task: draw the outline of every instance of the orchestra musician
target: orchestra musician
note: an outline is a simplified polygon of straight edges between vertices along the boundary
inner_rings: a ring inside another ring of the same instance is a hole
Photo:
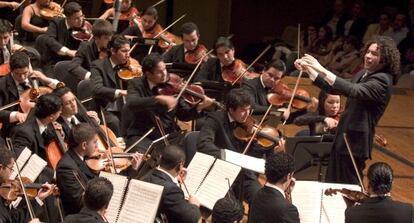
[[[11,24],[8,20],[0,19],[0,64],[5,64],[9,63],[10,57],[12,53],[12,49],[11,49],[9,44],[10,42],[10,38],[12,37],[12,33],[13,28]]]
[[[214,223],[241,223],[244,215],[244,208],[241,202],[236,199],[228,194],[227,193],[226,197],[219,199],[214,205],[212,212],[211,222]]]
[[[292,204],[291,199],[286,193],[286,191],[292,192],[295,179],[293,178],[294,166],[294,161],[292,156],[286,153],[276,153],[267,157],[265,164],[265,173],[267,181],[264,187],[259,190],[255,196],[249,208],[249,217],[248,221],[253,223],[258,222],[268,223],[275,222],[284,222],[289,223],[300,222],[298,210],[296,206]]]
[[[246,143],[238,139],[233,133],[234,130],[245,123],[251,112],[252,106],[252,100],[249,94],[244,89],[236,88],[238,89],[233,89],[228,93],[226,101],[226,111],[217,111],[209,113],[199,135],[197,145],[198,151],[204,153],[211,155],[217,158],[221,158],[222,154],[221,150],[226,149],[241,153],[245,150]],[[258,181],[255,173],[249,170],[243,169],[239,177],[235,182],[234,185],[238,185],[233,189],[238,195],[242,189],[244,198],[249,204],[252,200],[254,195],[261,187]],[[276,146],[272,149],[266,150],[255,142],[246,154],[257,157],[263,157],[264,154],[269,155],[275,151],[279,151],[280,147]]]
[[[21,21],[21,28],[25,31],[23,35],[23,33],[19,33],[19,36],[22,35],[24,36],[24,40],[28,42],[32,42],[35,41],[36,37],[41,34],[47,32],[49,24],[49,20],[46,19],[42,17],[40,11],[41,9],[49,6],[50,2],[50,0],[36,0],[35,2],[25,7],[22,14]]]
[[[187,103],[182,98],[178,99],[173,95],[164,95],[157,93],[159,89],[168,84],[169,76],[162,58],[158,53],[152,53],[143,59],[142,64],[142,69],[144,76],[130,80],[128,84],[128,91],[126,112],[122,114],[129,114],[139,112],[139,114],[125,119],[124,122],[127,129],[126,134],[126,143],[128,147],[154,126],[158,128],[150,134],[147,138],[137,145],[138,151],[145,151],[148,147],[152,140],[159,139],[162,135],[180,131],[175,121],[175,118],[184,121],[192,120],[200,116],[202,111],[206,108],[212,105],[213,101],[210,97],[205,96],[201,103],[195,106],[191,106]]]
[[[82,11],[82,7],[76,2],[69,2],[64,7],[64,12],[65,18],[58,17],[51,20],[46,34],[41,35],[37,37],[35,46],[41,55],[41,60],[43,67],[45,73],[49,76],[55,75],[53,72],[53,66],[59,61],[72,59],[75,55],[81,41],[75,39],[72,35],[72,31],[79,29],[84,25],[84,15]]]
[[[9,65],[11,70],[10,74],[0,78],[0,107],[17,101],[20,99],[20,95],[27,90],[33,87],[32,79],[35,78],[39,80],[41,84],[48,86],[53,89],[57,87],[58,81],[54,79],[49,78],[39,71],[35,70],[31,71],[29,67],[30,67],[30,62],[29,58],[26,53],[22,52],[17,52],[12,55],[11,56]],[[19,106],[15,106],[8,109],[0,111],[0,120],[3,124],[2,130],[2,136],[4,137],[8,136],[12,132],[12,128],[18,123],[22,123],[26,120],[27,114],[20,110],[19,111]]]
[[[98,177],[89,181],[86,187],[83,202],[84,206],[79,213],[67,216],[64,221],[64,223],[106,223],[108,222],[105,217],[105,213],[110,201],[113,194],[113,186],[111,182],[107,179],[102,177]]]
[[[11,208],[6,205],[6,200],[0,196],[0,221],[5,223],[10,222],[29,222],[31,218],[27,207],[21,204],[16,208]],[[13,171],[15,160],[15,155],[2,144],[0,147],[0,185],[8,182]],[[38,193],[36,198],[31,203],[32,208],[33,206],[34,214],[37,216],[41,214],[43,209],[41,208],[44,204],[44,200],[53,193],[54,187],[48,183],[44,183]]]
[[[369,197],[361,201],[359,205],[352,206],[348,206],[345,212],[345,223],[352,223],[363,222],[370,223],[397,223],[407,222],[405,223],[413,222],[414,218],[414,209],[412,204],[396,201],[391,198],[391,190],[394,177],[392,168],[387,163],[381,162],[376,162],[369,167],[367,172],[368,184],[368,191]]]
[[[171,145],[167,145],[162,151],[160,165],[149,175],[143,180],[148,182],[160,185],[164,187],[157,216],[164,214],[169,222],[194,223],[198,222],[200,215],[200,209],[199,211],[200,204],[197,198],[191,194],[187,200],[185,200],[183,191],[180,187],[179,183],[180,177],[183,182],[185,178],[184,169],[185,155],[182,149],[177,146]]]
[[[311,79],[317,86],[329,92],[332,91],[348,97],[347,103],[344,111],[338,124],[335,140],[330,156],[330,160],[327,172],[327,181],[329,182],[357,184],[358,180],[356,173],[352,167],[352,163],[345,144],[343,133],[347,134],[356,164],[358,171],[362,176],[362,171],[365,167],[365,161],[371,157],[375,127],[385,110],[391,98],[391,91],[392,85],[396,83],[400,69],[400,54],[391,38],[380,36],[367,43],[364,49],[364,69],[359,73],[349,82],[337,76],[320,65],[318,61],[310,55],[306,55],[295,62],[296,67],[301,70],[306,71]]]
[[[121,15],[120,13],[119,21],[126,21],[132,26],[135,24],[131,21],[128,20],[137,16],[139,12],[137,8],[132,4],[132,0],[121,0],[120,11]],[[116,8],[112,7],[108,9],[98,18],[105,20],[110,19],[114,19],[115,15],[115,9]],[[118,33],[120,33],[128,27],[129,26],[121,26],[119,25],[117,34]]]
[[[91,66],[91,79],[93,83],[93,95],[96,100],[98,108],[104,108],[104,113],[108,127],[114,131],[115,135],[121,135],[120,122],[121,110],[123,106],[125,96],[127,96],[127,90],[122,88],[127,86],[122,86],[122,80],[117,73],[123,65],[127,64],[129,57],[130,44],[128,39],[121,35],[114,35],[108,45],[111,53],[110,57],[105,58],[94,61]]]

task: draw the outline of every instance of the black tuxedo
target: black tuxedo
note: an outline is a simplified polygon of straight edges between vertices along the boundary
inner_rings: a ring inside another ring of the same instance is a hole
[[[0,48],[0,66],[2,63],[3,65],[5,61],[4,60],[3,50],[4,49]],[[7,44],[6,47],[8,49],[10,56],[12,53],[11,54],[10,44]]]
[[[36,48],[41,55],[42,60],[42,64],[47,65],[53,65],[59,61],[65,60],[69,60],[72,58],[65,56],[61,56],[57,54],[61,48],[65,46],[71,50],[75,50],[79,48],[80,41],[74,39],[71,35],[73,29],[68,29],[67,24],[66,26],[65,18],[58,18],[51,20],[49,24],[47,33],[39,36],[36,41]]]
[[[62,202],[65,213],[65,215],[78,213],[82,207],[82,199],[84,191],[81,184],[86,187],[88,181],[92,179],[97,176],[97,175],[90,170],[87,166],[73,150],[69,149],[63,156],[59,162],[57,166],[56,173],[57,185],[60,189]],[[75,178],[75,172],[79,178],[80,182]]]
[[[169,112],[166,106],[159,104],[155,98],[158,94],[156,91],[158,87],[154,87],[151,91],[146,77],[141,77],[130,80],[128,84],[128,92],[126,110],[130,114],[135,113],[140,115],[129,116],[124,121],[123,119],[124,124],[127,129],[126,134],[128,138],[136,136],[141,136],[147,132],[151,128],[157,126],[155,122],[155,116],[159,117],[166,134],[178,131],[179,129],[175,121],[175,117],[183,121],[188,121],[197,118],[198,114],[196,108],[192,108],[182,99],[180,99],[175,109]],[[147,138],[153,141],[161,136],[160,131],[156,128]],[[129,144],[128,139],[127,140],[127,144]]]
[[[270,187],[265,186],[258,191],[251,204],[249,210],[249,215],[248,222],[255,223],[267,223],[280,222],[289,223],[300,222],[299,218],[299,214],[297,208],[292,204],[284,198],[280,191]]]
[[[393,77],[389,74],[380,72],[367,75],[365,78],[361,78],[366,71],[361,71],[350,82],[339,77],[337,77],[333,87],[329,85],[318,75],[314,83],[321,88],[329,92],[337,93],[348,97],[346,104],[337,128],[337,132],[331,154],[331,158],[327,175],[327,181],[341,183],[358,183],[358,179],[350,161],[348,151],[342,133],[346,133],[354,156],[361,173],[364,167],[365,160],[371,157],[371,153],[373,144],[373,138],[375,134],[375,127],[385,110],[391,98],[391,89],[393,81]],[[344,160],[347,164],[343,163]]]
[[[19,100],[19,93],[13,78],[10,73],[0,79],[0,106],[3,106],[13,102],[15,102]],[[10,113],[13,111],[18,111],[19,107],[18,105],[12,107],[5,110],[0,111],[0,120],[3,124],[3,126],[1,130],[2,132],[2,136],[8,136],[12,125],[9,121]]]
[[[244,89],[250,94],[254,102],[254,112],[258,114],[264,114],[268,108],[269,104],[268,100],[267,99],[268,89],[265,88],[262,83],[260,77],[256,77],[258,78],[244,80],[242,87]]]
[[[163,186],[164,187],[159,209],[159,214],[161,213],[166,215],[168,222],[193,223],[199,222],[200,215],[200,211],[198,207],[192,204],[190,204],[185,200],[183,192],[179,186],[174,183],[170,177],[166,174],[157,169],[145,179],[145,181]]]
[[[184,60],[185,55],[184,50],[184,46],[183,44],[179,44],[174,46],[169,50],[163,54],[163,59],[165,63],[185,63],[185,58]]]
[[[64,223],[106,223],[106,221],[102,218],[103,217],[96,212],[85,207],[79,212],[79,213],[67,216],[64,220]]]
[[[345,223],[357,223],[361,222],[368,223],[410,223],[414,222],[414,212],[412,204],[394,201],[389,197],[378,197],[374,198],[370,198],[366,200],[359,205],[352,207],[346,209],[345,214]]]
[[[85,75],[91,68],[92,62],[98,59],[99,59],[99,50],[94,40],[90,41],[82,41],[76,53],[76,55],[71,61],[69,64],[68,69],[69,73],[75,75],[79,80],[83,80],[85,76]]]
[[[215,58],[209,58],[206,62],[201,65],[200,69],[195,76],[194,79],[195,82],[212,81],[217,81],[223,83],[225,82],[222,77],[222,70],[219,59]]]
[[[3,223],[26,223],[31,220],[30,215],[27,206],[24,200],[21,201],[19,205],[16,209],[12,208],[11,210],[8,206],[5,206],[5,201],[1,196],[0,199],[0,222]],[[31,204],[35,213],[35,215],[37,215],[41,214],[42,210],[43,210],[39,204],[35,201],[32,201]]]
[[[66,137],[69,136],[71,128],[70,125],[72,123],[68,123],[61,115],[56,121],[60,124],[61,124],[63,130]],[[77,112],[79,113],[75,115],[76,118],[79,122],[84,123],[88,122],[83,114],[82,116],[80,112]]]

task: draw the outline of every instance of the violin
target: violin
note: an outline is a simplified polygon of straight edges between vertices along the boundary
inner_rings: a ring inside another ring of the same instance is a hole
[[[158,93],[162,95],[175,95],[179,93],[183,84],[183,79],[176,74],[170,73],[169,76],[169,80],[158,88]],[[205,92],[203,88],[201,86],[193,84],[189,84],[186,88],[183,95],[182,96],[185,101],[192,106],[195,106],[203,100],[205,96]],[[212,102],[217,106],[222,109],[224,109],[224,105],[216,101]]]
[[[130,58],[129,58],[126,64],[122,65],[121,69],[118,72],[118,76],[123,80],[129,80],[133,78],[140,77],[143,75],[142,68],[138,61],[136,59]]]
[[[47,6],[40,8],[40,14],[42,18],[49,20],[51,20],[56,17],[65,17],[65,15],[63,13],[63,9],[58,3],[54,2],[51,1]]]
[[[290,100],[292,96],[292,90],[285,84],[279,80],[274,83],[270,93],[266,96],[270,104],[277,106],[281,106],[285,103],[289,103]],[[298,109],[302,109],[306,108],[307,105],[312,102],[310,95],[306,90],[298,88],[295,95],[294,96],[292,104],[292,107]]]
[[[0,67],[0,76],[4,76],[10,73],[11,71],[9,63],[3,63],[5,64],[1,64]]]
[[[109,151],[109,149],[103,152],[99,152],[93,156],[87,158],[85,162],[90,169],[96,172],[104,171],[109,173],[112,162],[109,158],[110,156]],[[111,147],[112,155],[115,165],[115,169],[117,173],[128,168],[131,164],[130,160],[127,158],[131,158],[133,154],[129,153],[123,153],[122,149],[118,147]]]
[[[120,14],[119,20],[130,20],[131,17],[133,17],[137,16],[139,12],[138,11],[136,8],[131,5],[128,10],[124,11],[121,11],[121,16]],[[133,24],[132,20],[130,25],[133,26],[134,22]]]
[[[260,76],[260,74],[254,72],[248,71],[246,71],[247,65],[242,61],[238,59],[236,59],[228,66],[223,66],[222,72],[222,76],[223,80],[229,83],[234,83],[236,80],[236,83],[241,84],[243,79],[239,77],[244,74],[245,72],[244,77],[248,79],[252,79]]]
[[[369,195],[363,192],[359,191],[352,190],[344,188],[340,189],[335,189],[329,188],[325,190],[324,194],[328,196],[331,196],[337,193],[340,193],[346,198],[353,202],[357,202],[360,203],[366,199],[369,198]]]
[[[85,20],[83,20],[83,25],[79,28],[74,29],[71,34],[72,37],[77,40],[82,41],[89,41],[92,37],[92,24]]]
[[[197,64],[203,57],[207,52],[208,51],[206,47],[204,45],[200,44],[198,44],[196,48],[192,50],[187,51],[185,54],[184,60],[188,63],[191,64]]]
[[[159,34],[164,30],[162,26],[157,23],[154,26],[151,30],[144,30],[141,24],[140,27],[142,34],[144,38],[155,38],[155,37],[159,38],[158,45],[162,50],[166,51],[174,45],[180,44],[181,43],[181,39],[173,34],[167,31],[166,31],[160,35]]]
[[[268,148],[273,148],[279,144],[280,139],[280,135],[278,131],[276,129],[269,126],[258,126],[256,120],[250,116],[248,116],[248,117],[241,127],[236,127],[233,133],[236,138],[242,141],[249,141],[251,138],[255,129],[259,128],[259,129],[254,139],[256,140],[258,144],[265,148],[270,149]]]
[[[10,180],[0,185],[0,196],[9,204],[14,201],[20,196],[23,196],[23,190],[19,181],[17,180]],[[37,195],[39,190],[42,189],[42,184],[34,183],[28,178],[26,177],[22,177],[22,181],[25,189],[25,191],[29,198],[35,198]],[[55,186],[53,190],[53,195],[55,196],[60,196],[59,189]]]

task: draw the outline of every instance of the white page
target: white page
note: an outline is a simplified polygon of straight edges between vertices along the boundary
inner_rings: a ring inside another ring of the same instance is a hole
[[[106,216],[107,220],[111,223],[115,223],[117,218],[118,217],[125,191],[128,181],[127,177],[102,171],[101,171],[99,176],[107,178],[113,185],[114,189],[113,194],[111,199],[107,210],[106,211]]]
[[[300,220],[302,222],[310,223],[317,222],[319,223],[320,216],[321,196],[322,190],[321,186],[319,182],[309,181],[296,181],[295,187],[292,192],[292,202],[298,209]]]
[[[241,166],[242,168],[251,170],[258,173],[264,174],[265,168],[265,160],[263,159],[258,158],[246,155],[240,153],[225,149],[225,161]]]
[[[225,179],[228,178],[231,185],[234,181],[242,168],[238,166],[218,159],[217,159],[209,173],[195,195],[199,200],[200,204],[212,210],[214,205],[216,201],[224,197],[229,189],[228,181]]]
[[[32,155],[24,167],[21,172],[21,176],[29,178],[33,183],[47,165],[47,162],[41,158],[36,154],[32,154]]]
[[[337,193],[336,195],[328,196],[323,194],[322,203],[321,222],[324,223],[344,223],[345,221],[345,211],[347,207],[345,202],[341,194]],[[346,188],[352,190],[361,191],[361,189],[358,185],[344,184],[322,183],[321,182],[322,189],[325,190],[329,188],[335,189],[339,189]]]
[[[203,153],[197,152],[191,161],[188,167],[187,168],[187,174],[186,178],[185,183],[190,194],[194,195],[209,171],[215,160],[215,158],[214,157]],[[188,196],[187,192],[184,187],[183,185],[182,188],[186,198],[188,198]]]
[[[16,161],[17,164],[20,169],[22,169],[23,168],[25,163],[27,162],[30,157],[32,153],[31,150],[26,147],[25,147],[23,151],[20,154]],[[16,165],[14,165],[12,174],[11,174],[9,179],[12,180],[14,180],[16,178],[17,174],[17,169]]]
[[[158,209],[159,204],[162,194],[163,190],[163,186],[137,180],[131,180],[129,184],[128,191],[125,198],[124,204],[120,213],[119,218],[117,222],[122,223],[153,223],[155,219]]]

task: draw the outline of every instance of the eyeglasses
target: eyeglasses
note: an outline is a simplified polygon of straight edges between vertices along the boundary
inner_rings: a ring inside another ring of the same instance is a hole
[[[10,171],[14,171],[13,167],[10,167],[6,165],[4,167],[10,170]]]

